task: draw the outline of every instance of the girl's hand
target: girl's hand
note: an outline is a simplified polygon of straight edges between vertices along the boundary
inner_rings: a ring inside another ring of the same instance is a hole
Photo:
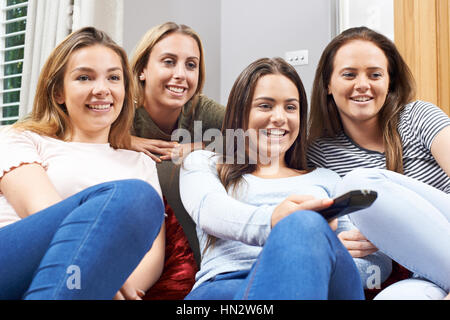
[[[169,160],[175,147],[177,147],[179,144],[176,142],[167,141],[155,139],[149,139],[133,136],[131,138],[131,148],[136,151],[145,153],[147,155],[151,158],[156,162],[162,162],[165,156],[169,156]],[[160,158],[155,155],[160,155]]]
[[[361,258],[371,254],[379,250],[357,229],[345,231],[339,233],[338,237],[343,244],[347,249],[353,258]]]
[[[142,300],[142,297],[146,294],[141,289],[135,288],[130,284],[126,281],[123,285],[113,298],[113,300]]]
[[[186,156],[191,152],[195,150],[199,150],[204,149],[205,146],[203,142],[194,142],[196,143],[177,144],[172,150],[170,155],[164,155],[159,158],[162,160],[171,160],[177,164],[181,164],[181,163]]]
[[[271,223],[272,228],[283,218],[287,216],[296,211],[303,210],[310,210],[317,211],[329,207],[333,203],[333,199],[317,199],[312,196],[308,195],[292,195],[288,197],[277,206],[272,214]],[[335,230],[337,226],[336,220],[332,220],[329,224],[332,229]]]

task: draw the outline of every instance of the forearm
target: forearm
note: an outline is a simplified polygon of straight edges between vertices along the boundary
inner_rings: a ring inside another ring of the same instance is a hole
[[[157,281],[160,277],[163,271],[164,263],[165,241],[165,226],[164,223],[159,234],[153,243],[152,247],[144,257],[136,268],[127,280],[130,285],[138,290],[145,292],[153,286]]]
[[[271,217],[274,207],[263,206],[259,207],[248,204],[238,200],[229,195],[227,191],[218,178],[214,153],[205,151],[198,151],[190,154],[185,160],[180,170],[180,193],[181,199],[186,210],[191,216],[195,223],[207,233],[219,238],[237,240],[248,244],[257,245],[262,245],[270,232],[271,229],[270,224]]]
[[[199,202],[197,206],[192,209],[190,213],[192,217],[198,226],[207,233],[218,238],[239,241],[251,245],[257,245],[262,246],[265,242],[271,231],[271,218],[275,206],[264,206],[258,207],[246,204],[223,194],[211,193]]]
[[[12,170],[4,175],[0,181],[0,189],[3,194],[19,216],[23,218],[42,210],[55,204],[62,200],[61,196],[59,195],[51,182],[42,166],[38,164],[26,164]]]

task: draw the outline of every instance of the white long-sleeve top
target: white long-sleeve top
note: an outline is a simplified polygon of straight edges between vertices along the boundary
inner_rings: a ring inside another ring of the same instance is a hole
[[[336,183],[341,179],[336,173],[330,170],[320,168],[303,175],[285,178],[273,179],[265,179],[249,174],[243,175],[243,183],[228,192],[219,180],[216,167],[218,157],[210,151],[201,150],[193,152],[187,156],[180,171],[180,195],[184,206],[196,224],[202,259],[200,270],[197,274],[195,288],[203,282],[221,273],[245,270],[249,270],[257,258],[271,230],[271,218],[274,208],[291,194],[312,195],[317,198],[328,198],[333,196]],[[216,242],[204,252],[209,234],[217,238]]]

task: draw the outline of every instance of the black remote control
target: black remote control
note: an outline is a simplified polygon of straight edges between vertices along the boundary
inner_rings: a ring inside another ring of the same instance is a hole
[[[330,221],[341,216],[369,207],[377,198],[377,192],[369,190],[355,190],[346,193],[334,199],[334,203],[329,207],[325,209],[318,211],[327,221]]]

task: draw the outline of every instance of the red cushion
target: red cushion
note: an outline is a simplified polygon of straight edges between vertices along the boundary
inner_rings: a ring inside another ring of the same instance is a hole
[[[402,280],[410,278],[411,274],[411,272],[405,268],[394,261],[392,261],[392,270],[391,274],[385,282],[383,282],[380,289],[368,289],[364,290],[365,294],[366,300],[372,300],[380,291],[384,289],[390,285]]]
[[[192,250],[182,228],[177,219],[172,209],[164,197],[165,211],[168,216],[165,218],[166,235],[165,262],[163,272],[159,280],[148,290],[143,298],[145,300],[182,300],[190,292],[195,282],[195,275],[198,269]]]

